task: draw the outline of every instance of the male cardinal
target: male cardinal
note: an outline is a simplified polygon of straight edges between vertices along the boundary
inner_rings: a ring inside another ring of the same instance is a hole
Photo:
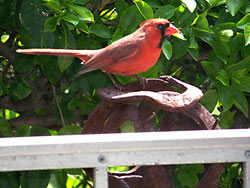
[[[166,36],[178,33],[178,29],[167,20],[165,19],[149,19],[140,24],[140,28],[133,33],[119,40],[104,48],[95,50],[79,50],[57,49],[20,49],[16,52],[27,54],[41,54],[63,56],[73,56],[77,57],[82,60],[84,64],[81,71],[76,75],[80,75],[94,70],[100,69],[105,72],[110,76],[112,74],[119,75],[132,76],[139,73],[147,71],[150,68],[156,63],[160,55],[161,51],[161,47],[163,43]],[[113,80],[111,76],[112,82]]]

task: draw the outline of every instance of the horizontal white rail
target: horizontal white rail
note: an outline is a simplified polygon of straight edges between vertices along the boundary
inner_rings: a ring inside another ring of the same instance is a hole
[[[234,130],[190,131],[166,132],[140,133],[112,134],[90,135],[58,136],[24,137],[14,138],[0,138],[0,171],[10,171],[31,170],[52,169],[75,168],[89,167],[95,168],[96,184],[96,188],[99,184],[103,188],[108,186],[106,169],[108,166],[137,165],[159,165],[199,163],[243,162],[244,162],[245,179],[244,183],[245,187],[250,187],[250,129]]]

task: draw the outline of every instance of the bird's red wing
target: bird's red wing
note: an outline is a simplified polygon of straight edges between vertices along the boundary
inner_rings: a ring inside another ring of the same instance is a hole
[[[105,48],[95,55],[88,61],[86,63],[83,67],[82,71],[87,72],[88,72],[95,69],[104,69],[107,67],[115,64],[122,61],[127,61],[132,58],[134,58],[139,54],[140,44],[137,40],[127,41],[129,40],[121,40],[123,41],[119,41],[119,43],[114,43],[111,45]]]

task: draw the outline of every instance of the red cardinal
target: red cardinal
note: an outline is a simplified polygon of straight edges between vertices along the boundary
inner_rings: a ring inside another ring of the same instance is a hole
[[[119,40],[104,48],[96,50],[79,50],[57,49],[20,49],[16,52],[27,54],[41,54],[63,56],[76,56],[84,62],[84,65],[82,69],[77,75],[79,75],[95,70],[100,69],[105,72],[109,75],[114,74],[119,75],[132,76],[139,73],[147,71],[150,68],[156,63],[161,53],[161,47],[163,43],[166,36],[178,33],[178,29],[174,26],[166,19],[152,19],[144,21],[142,24],[141,22],[140,28],[133,33]]]

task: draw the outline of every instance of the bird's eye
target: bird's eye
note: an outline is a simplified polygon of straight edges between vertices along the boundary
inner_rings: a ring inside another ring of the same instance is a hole
[[[158,24],[158,28],[161,29],[163,29],[164,25],[162,24]]]

